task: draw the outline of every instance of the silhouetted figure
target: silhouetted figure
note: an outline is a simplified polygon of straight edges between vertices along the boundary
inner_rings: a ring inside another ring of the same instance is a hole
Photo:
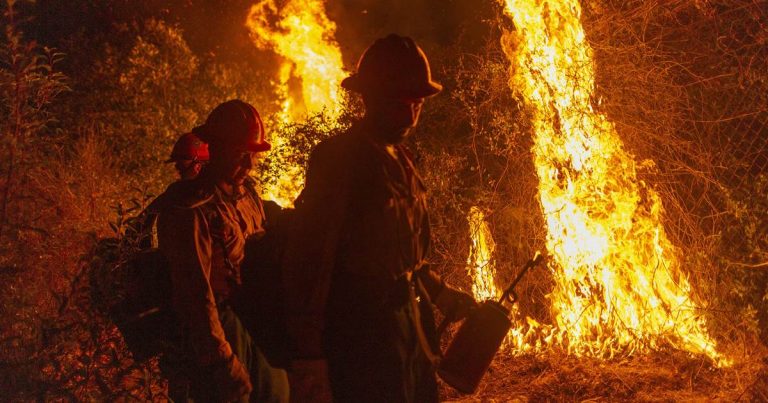
[[[181,180],[190,180],[195,178],[210,159],[209,149],[207,144],[201,140],[198,136],[193,133],[187,133],[180,136],[175,143],[169,158],[165,163],[173,163]]]
[[[305,189],[297,201],[295,227],[284,259],[289,327],[295,341],[298,357],[308,359],[326,357],[334,402],[436,402],[438,398],[433,361],[438,350],[431,307],[433,302],[444,312],[461,319],[475,303],[472,297],[445,284],[426,265],[430,236],[426,191],[403,141],[416,124],[425,98],[437,94],[442,86],[432,81],[426,54],[410,38],[390,35],[375,42],[360,58],[357,73],[344,80],[342,86],[362,95],[366,113],[348,132],[320,143],[310,156]]]
[[[180,136],[175,143],[169,158],[165,163],[173,163],[178,175],[178,181],[185,181],[195,179],[210,159],[208,145],[193,133],[185,133]],[[159,215],[163,209],[167,207],[169,200],[167,191],[157,196],[137,217],[136,222],[138,226],[137,231],[140,235],[140,246],[145,247],[157,247],[156,222]]]
[[[212,111],[205,124],[193,130],[210,147],[210,162],[194,180],[177,182],[168,189],[168,205],[158,217],[159,246],[169,262],[172,287],[172,307],[181,328],[182,346],[180,361],[186,362],[190,388],[190,398],[200,401],[249,401],[271,401],[288,401],[288,386],[285,371],[271,368],[230,305],[241,284],[241,268],[246,242],[249,238],[264,236],[264,213],[261,201],[249,183],[249,174],[256,162],[257,154],[269,149],[269,144],[265,142],[263,124],[254,107],[237,99],[222,103]]]

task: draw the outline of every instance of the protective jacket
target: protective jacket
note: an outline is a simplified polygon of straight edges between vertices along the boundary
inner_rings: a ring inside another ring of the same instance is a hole
[[[300,356],[326,356],[335,401],[378,400],[388,401],[431,401],[436,399],[436,388],[423,343],[419,343],[416,326],[420,327],[434,349],[433,326],[429,298],[437,293],[441,285],[440,279],[431,273],[425,263],[430,237],[425,188],[404,145],[379,145],[360,123],[347,132],[319,144],[310,157],[305,188],[296,204],[295,227],[284,258],[289,324]],[[418,308],[412,304],[420,290],[423,294]]]
[[[285,372],[271,368],[231,307],[231,303],[241,284],[241,264],[244,259],[246,241],[264,236],[264,213],[261,201],[255,193],[244,189],[242,194],[233,196],[225,193],[203,174],[194,180],[178,182],[168,189],[166,205],[158,219],[159,246],[169,262],[172,287],[172,307],[181,329],[186,357],[190,365],[189,376],[194,395],[203,400],[220,400],[221,396],[216,396],[217,379],[225,384],[233,381],[238,365],[233,366],[232,360],[234,355],[250,374],[250,380],[254,388],[253,401],[287,401],[288,392]]]
[[[186,183],[180,182],[169,190],[169,196],[173,201],[158,219],[158,230],[159,244],[169,261],[173,286],[173,307],[191,342],[196,360],[201,366],[224,360],[231,356],[232,352],[221,328],[216,308],[218,303],[226,302],[240,283],[240,264],[243,259],[246,238],[263,235],[263,214],[260,201],[251,195],[245,194],[235,197],[228,196],[213,184],[203,178]]]

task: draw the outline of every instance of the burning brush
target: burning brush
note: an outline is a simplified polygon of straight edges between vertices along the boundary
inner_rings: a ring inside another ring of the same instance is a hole
[[[518,298],[514,289],[530,269],[541,263],[545,259],[538,251],[533,258],[526,263],[516,277],[503,293],[498,300],[488,299],[482,302],[464,322],[452,341],[440,363],[438,370],[440,377],[447,383],[462,393],[474,393],[483,376],[488,369],[496,353],[502,345],[512,326],[510,318],[510,310],[504,306],[505,302],[512,305],[516,303]],[[449,321],[447,317],[440,326],[438,331],[439,335]]]

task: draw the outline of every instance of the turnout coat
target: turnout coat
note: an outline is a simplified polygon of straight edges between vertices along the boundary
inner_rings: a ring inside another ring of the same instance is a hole
[[[181,329],[183,357],[178,357],[176,366],[186,366],[182,369],[190,384],[192,397],[204,401],[225,401],[223,394],[237,386],[247,376],[254,389],[250,397],[252,401],[288,401],[288,387],[285,372],[271,367],[234,310],[233,303],[242,285],[242,264],[245,257],[247,241],[262,238],[265,234],[265,215],[261,200],[248,182],[240,194],[232,195],[226,194],[204,174],[194,180],[175,183],[167,192],[167,205],[158,218],[159,247],[168,259],[172,286],[172,308]],[[237,356],[240,364],[233,363],[232,356]]]
[[[335,401],[437,401],[436,383],[430,359],[436,348],[430,298],[438,293],[443,285],[439,277],[430,272],[426,262],[430,234],[425,187],[405,146],[378,144],[361,124],[356,124],[347,132],[320,143],[310,156],[305,189],[297,200],[295,218],[284,258],[284,276],[289,329],[298,355],[307,358],[325,357],[328,361],[330,382]]]

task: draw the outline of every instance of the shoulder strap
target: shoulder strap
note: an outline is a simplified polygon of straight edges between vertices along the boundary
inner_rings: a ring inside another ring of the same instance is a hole
[[[427,359],[434,368],[437,368],[442,357],[442,355],[439,349],[435,352],[425,333],[422,322],[420,302],[416,295],[429,299],[429,296],[418,276],[416,276],[409,285],[409,300],[413,313],[411,317],[417,339]],[[418,287],[418,291],[414,289]]]

